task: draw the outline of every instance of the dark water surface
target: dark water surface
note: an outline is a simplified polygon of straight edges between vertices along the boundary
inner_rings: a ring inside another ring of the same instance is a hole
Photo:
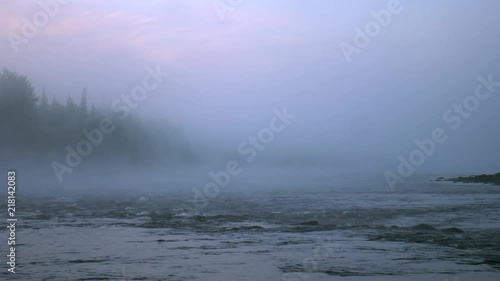
[[[292,190],[256,191],[223,191],[206,209],[198,210],[193,207],[190,194],[127,194],[99,196],[70,196],[60,197],[34,196],[19,199],[17,236],[18,262],[16,275],[7,274],[5,265],[0,277],[6,280],[246,280],[336,280],[341,276],[359,277],[368,276],[400,276],[400,280],[406,280],[404,276],[439,274],[450,274],[449,281],[455,274],[487,272],[492,278],[500,277],[500,188],[481,185],[455,185],[448,183],[421,183],[405,184],[394,193],[380,187],[371,191],[306,187]],[[2,238],[1,250],[5,254],[6,244]],[[3,238],[7,236],[5,227],[0,233]]]

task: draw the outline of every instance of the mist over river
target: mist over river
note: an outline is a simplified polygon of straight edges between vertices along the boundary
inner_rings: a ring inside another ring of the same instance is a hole
[[[178,281],[329,281],[500,281],[500,55],[500,1],[454,0],[428,1],[378,0],[361,1],[303,0],[105,0],[40,0],[32,1],[2,1],[0,7],[0,280],[39,281],[107,280]]]

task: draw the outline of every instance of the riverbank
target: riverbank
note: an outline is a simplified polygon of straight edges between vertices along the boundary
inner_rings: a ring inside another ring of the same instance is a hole
[[[478,183],[496,185],[500,186],[500,173],[496,173],[496,174],[487,175],[487,174],[478,175],[474,175],[465,177],[459,177],[446,179],[443,177],[438,178],[437,181],[451,181],[455,183],[459,182],[462,183]]]

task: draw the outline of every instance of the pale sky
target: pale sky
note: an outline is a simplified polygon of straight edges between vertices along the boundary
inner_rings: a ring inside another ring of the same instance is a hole
[[[172,75],[137,108],[141,114],[168,118],[181,124],[194,136],[233,147],[243,138],[264,126],[272,115],[272,108],[285,106],[298,117],[280,140],[276,139],[276,153],[294,152],[312,157],[326,157],[341,166],[348,159],[365,163],[373,169],[394,168],[399,154],[409,154],[414,148],[413,140],[427,138],[435,127],[446,127],[451,137],[425,165],[429,169],[498,170],[500,157],[498,124],[500,100],[500,90],[480,106],[458,131],[451,131],[441,116],[445,111],[474,92],[479,76],[493,75],[495,81],[500,81],[500,38],[498,28],[500,24],[500,2],[495,0],[463,1],[402,1],[400,12],[348,63],[339,46],[343,42],[353,44],[356,26],[362,29],[374,18],[371,13],[387,9],[389,1],[380,0],[350,1],[246,0],[220,18],[214,8],[214,0],[118,1],[72,1],[58,7],[58,11],[26,42],[19,45],[17,54],[10,41],[13,33],[22,36],[23,18],[33,22],[33,16],[44,10],[35,1],[2,1],[0,8],[0,65],[27,75],[38,93],[45,87],[47,93],[64,100],[68,94],[78,99],[83,87],[87,87],[90,100],[103,108],[141,82],[147,66],[157,66]]]

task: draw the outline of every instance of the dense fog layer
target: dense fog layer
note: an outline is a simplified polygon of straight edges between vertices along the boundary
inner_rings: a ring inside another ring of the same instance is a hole
[[[314,181],[320,183],[328,179],[361,175],[387,180],[387,172],[401,178],[428,174],[435,175],[484,173],[497,172],[500,167],[499,131],[500,103],[500,40],[497,35],[499,3],[495,1],[404,1],[318,1],[306,4],[302,1],[241,1],[231,6],[220,6],[217,1],[150,1],[143,3],[112,1],[55,1],[47,6],[28,1],[3,3],[0,12],[0,67],[4,67],[0,79],[1,169],[17,168],[23,181],[56,188],[68,188],[77,184],[105,186],[145,184],[168,188],[201,186],[211,179],[210,172],[226,171],[234,160],[242,170],[231,182],[260,185]]]

